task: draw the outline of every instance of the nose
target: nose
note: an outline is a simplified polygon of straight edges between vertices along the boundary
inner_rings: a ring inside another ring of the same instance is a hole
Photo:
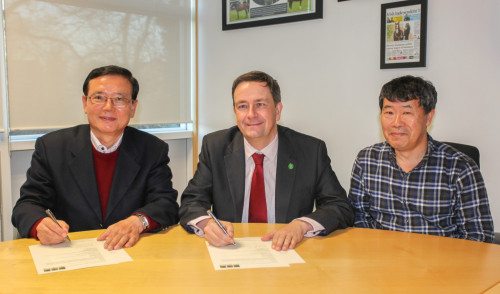
[[[111,98],[107,98],[105,102],[104,101],[103,109],[108,110],[110,110],[114,108],[114,104],[112,99]]]
[[[256,110],[254,106],[252,105],[250,105],[248,111],[247,116],[252,117],[256,116]]]
[[[401,114],[395,114],[394,116],[393,123],[392,121],[393,126],[397,128],[401,126],[402,124],[402,119]]]

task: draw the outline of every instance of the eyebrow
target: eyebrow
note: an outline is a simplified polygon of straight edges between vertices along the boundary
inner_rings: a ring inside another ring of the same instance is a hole
[[[269,100],[265,98],[260,98],[253,101],[256,102],[265,102]]]
[[[124,96],[124,97],[128,96],[127,94],[119,92],[108,93],[104,91],[97,91],[89,95],[103,94],[108,95]]]
[[[259,98],[255,100],[251,103],[265,102],[268,100],[265,98]],[[250,104],[250,101],[249,101],[245,99],[244,100],[235,102],[235,104],[247,103]]]
[[[406,108],[413,109],[412,105],[408,104],[406,105],[401,106],[404,108]],[[384,105],[383,108],[384,109],[390,108],[394,108],[394,106],[390,105]]]

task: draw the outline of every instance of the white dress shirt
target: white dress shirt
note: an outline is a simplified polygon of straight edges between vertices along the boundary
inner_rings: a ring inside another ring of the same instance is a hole
[[[118,148],[121,144],[123,136],[123,133],[121,134],[116,143],[115,143],[109,148],[108,148],[102,144],[91,130],[90,133],[91,138],[91,142],[93,146],[98,152],[103,153],[111,153],[117,150]]]

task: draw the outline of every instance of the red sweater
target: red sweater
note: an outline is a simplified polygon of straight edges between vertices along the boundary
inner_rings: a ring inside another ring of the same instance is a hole
[[[109,153],[102,153],[98,152],[95,148],[92,148],[94,167],[95,172],[99,198],[100,203],[101,207],[102,219],[104,220],[106,215],[109,198],[110,191],[112,186],[112,182],[114,174],[119,153],[119,149],[113,152]],[[143,231],[145,232],[157,229],[159,226],[159,224],[148,216],[145,215],[149,222],[149,226],[147,230]],[[37,238],[37,233],[36,228],[43,218],[37,221],[32,227],[30,233],[30,237]]]
[[[94,166],[100,202],[101,205],[102,219],[105,219],[109,197],[116,165],[117,160],[119,152],[119,149],[113,152],[109,153],[102,153],[98,152],[95,148],[92,148],[94,161]],[[159,224],[146,215],[143,215],[148,219],[149,225],[148,229],[143,232],[145,232],[153,230],[159,227]]]
[[[98,152],[95,148],[92,148],[94,163],[94,167],[98,191],[101,208],[102,217],[103,221],[105,219],[110,192],[119,152],[119,149],[111,153],[102,153]]]

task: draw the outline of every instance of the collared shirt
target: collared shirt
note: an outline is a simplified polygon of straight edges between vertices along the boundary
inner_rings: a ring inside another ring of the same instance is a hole
[[[275,223],[275,196],[276,176],[277,164],[278,142],[278,136],[276,135],[274,139],[267,146],[261,150],[256,149],[244,138],[245,162],[245,185],[244,202],[242,218],[242,223],[248,223],[250,191],[253,174],[255,168],[255,164],[252,155],[255,153],[259,153],[264,154],[263,166],[265,191],[267,210],[267,223]]]
[[[360,151],[353,166],[349,198],[355,210],[355,226],[412,232],[491,242],[493,238],[493,223],[489,207],[487,193],[482,176],[476,163],[466,155],[445,144],[434,140],[428,134],[428,145],[426,153],[420,163],[411,172],[404,172],[397,164],[394,150],[387,142],[376,144]]]
[[[122,141],[123,136],[123,132],[120,136],[117,141],[112,146],[108,148],[102,144],[91,130],[90,132],[91,138],[91,142],[93,146],[98,152],[103,153],[111,153],[117,150],[119,147]]]
[[[253,153],[260,153],[264,154],[263,168],[264,174],[264,181],[267,211],[267,223],[275,223],[276,216],[275,211],[276,169],[277,171],[278,140],[278,136],[277,134],[267,146],[261,150],[255,149],[244,137],[245,163],[245,184],[244,203],[242,217],[242,223],[248,223],[250,191],[252,178],[255,167],[254,161],[252,157]],[[323,231],[324,227],[316,221],[307,217],[297,218],[310,224],[314,228],[303,235],[306,237],[312,237],[317,235]],[[208,216],[201,216],[187,223],[189,224],[197,235],[203,236],[203,231],[195,225],[202,220],[208,218]]]

